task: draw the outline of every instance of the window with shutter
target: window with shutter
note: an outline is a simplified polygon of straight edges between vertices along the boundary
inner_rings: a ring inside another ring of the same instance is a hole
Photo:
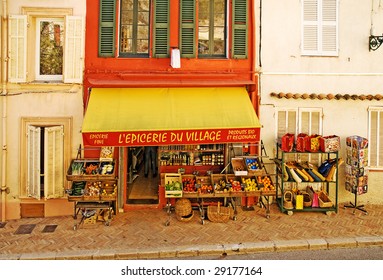
[[[116,4],[116,0],[100,0],[100,11],[99,34],[99,57],[113,57],[115,53],[115,22]]]
[[[32,197],[38,199],[42,197],[46,199],[63,197],[64,195],[64,128],[63,126],[41,127],[40,126],[28,125],[27,130],[27,188],[26,193],[28,197]]]
[[[9,15],[9,29],[8,34],[9,38],[8,43],[8,54],[9,58],[8,77],[9,81],[14,83],[21,82],[26,82],[26,63],[27,29],[27,17],[24,15]]]
[[[196,46],[195,31],[196,22],[195,21],[196,13],[195,0],[180,0],[180,10],[181,8],[180,17],[180,48],[181,56],[184,57],[192,58],[196,56],[195,50]]]
[[[65,196],[64,190],[69,187],[69,182],[65,180],[65,173],[69,166],[71,161],[72,155],[71,151],[72,147],[71,141],[72,137],[72,118],[48,118],[37,117],[33,118],[21,118],[21,127],[22,127],[20,143],[20,153],[21,157],[20,162],[20,181],[20,198],[33,197],[37,199],[60,198]]]
[[[291,108],[279,108],[276,112],[277,115],[276,120],[276,133],[277,139],[280,139],[284,134],[288,133],[292,133],[296,135],[300,133],[305,133],[309,135],[314,134],[322,135],[322,108],[297,108],[299,109]]]
[[[247,58],[248,46],[248,0],[233,0],[233,21],[232,26],[233,24],[232,39],[232,58],[243,59]]]
[[[323,56],[338,56],[338,0],[302,0],[302,55]]]
[[[64,83],[81,83],[82,81],[84,57],[83,58],[84,46],[84,23],[82,17],[68,16],[66,17],[65,34],[65,48],[64,59],[65,57],[64,66]]]
[[[371,169],[383,169],[383,107],[369,107],[368,111],[369,115],[368,131],[369,149],[368,159],[369,165]]]
[[[155,8],[154,17],[154,41],[153,56],[158,58],[169,57],[169,0],[156,0],[154,10]]]
[[[9,82],[14,83],[41,81],[54,81],[68,83],[81,83],[83,71],[84,31],[84,18],[71,16],[72,9],[36,8],[30,7],[22,8],[26,15],[10,15],[8,27],[8,54],[9,58],[8,77]],[[29,48],[27,53],[26,47],[28,42]],[[35,56],[33,58],[29,57],[31,53]],[[41,17],[41,15],[46,15],[49,17]],[[27,19],[31,21],[27,23]],[[27,28],[27,24],[31,25]]]
[[[277,114],[276,121],[276,138],[279,139],[285,134],[287,133],[291,133],[295,134],[297,130],[297,116],[298,114],[296,109],[277,109],[276,114]]]
[[[322,109],[320,108],[299,108],[298,110],[299,114],[299,118],[298,122],[299,126],[297,133],[305,133],[309,135],[315,134],[322,135]]]
[[[30,125],[27,128],[27,186],[26,195],[33,198],[40,199],[40,187],[41,183],[40,182],[41,170],[40,165],[41,129],[42,128]]]

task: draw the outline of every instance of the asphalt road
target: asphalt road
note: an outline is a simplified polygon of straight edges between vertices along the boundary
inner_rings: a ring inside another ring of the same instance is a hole
[[[378,246],[376,247],[352,248],[337,249],[319,250],[287,251],[289,252],[267,252],[251,254],[228,255],[214,256],[200,256],[184,259],[205,260],[216,260],[220,259],[235,260],[383,260],[383,247]]]

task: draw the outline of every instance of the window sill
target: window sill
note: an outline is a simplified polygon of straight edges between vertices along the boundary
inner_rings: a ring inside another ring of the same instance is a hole
[[[48,80],[50,81],[46,80],[35,80],[29,83],[34,84],[63,84],[65,83],[61,80]]]

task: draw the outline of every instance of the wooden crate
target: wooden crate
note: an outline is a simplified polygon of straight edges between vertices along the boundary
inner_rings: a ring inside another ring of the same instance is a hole
[[[115,179],[115,161],[107,162],[101,162],[97,159],[76,159],[72,161],[67,172],[66,177],[68,181],[77,181],[98,180],[111,180]],[[86,174],[86,169],[90,165],[94,165],[98,168],[91,174]],[[103,167],[108,164],[113,165],[113,169],[106,174],[103,174]],[[82,165],[81,169],[74,168],[74,166],[78,166]]]
[[[264,173],[262,167],[262,165],[258,157],[244,157],[245,164],[248,172],[248,175],[256,176],[257,175],[261,175]]]
[[[182,189],[182,175],[178,173],[166,173],[165,176],[165,198],[178,198],[182,197],[183,192]],[[167,189],[167,186],[173,184],[171,183],[178,182],[181,184],[181,190],[173,190]]]
[[[235,175],[238,176],[247,176],[248,174],[247,168],[246,167],[245,162],[243,158],[232,158],[231,161],[232,168]]]

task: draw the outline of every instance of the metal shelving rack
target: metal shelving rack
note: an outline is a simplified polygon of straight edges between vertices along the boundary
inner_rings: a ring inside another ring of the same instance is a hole
[[[328,215],[335,212],[336,214],[338,211],[338,173],[339,161],[338,152],[321,152],[323,151],[315,152],[299,152],[295,151],[287,152],[281,150],[277,143],[276,158],[274,160],[276,164],[276,196],[279,208],[280,208],[281,212],[291,215],[295,212],[323,212]],[[318,161],[318,166],[325,160],[334,159],[335,161],[336,169],[333,181],[307,182],[298,183],[294,181],[284,181],[283,176],[283,166],[287,161],[288,159],[293,158],[298,161],[300,161],[304,158],[309,158],[316,157]],[[305,207],[302,209],[286,209],[284,206],[284,191],[287,190],[287,185],[294,186],[298,188],[308,186],[320,187],[321,189],[325,188],[327,195],[331,193],[334,199],[332,207]]]
[[[347,205],[344,205],[345,208],[353,208],[353,215],[358,210],[366,214],[367,216],[368,212],[364,209],[364,205],[358,205],[358,196],[367,193],[368,187],[368,177],[365,168],[368,164],[368,139],[358,136],[351,136],[346,138],[346,154],[347,152],[346,161],[346,189],[354,194],[355,202],[351,202]]]

